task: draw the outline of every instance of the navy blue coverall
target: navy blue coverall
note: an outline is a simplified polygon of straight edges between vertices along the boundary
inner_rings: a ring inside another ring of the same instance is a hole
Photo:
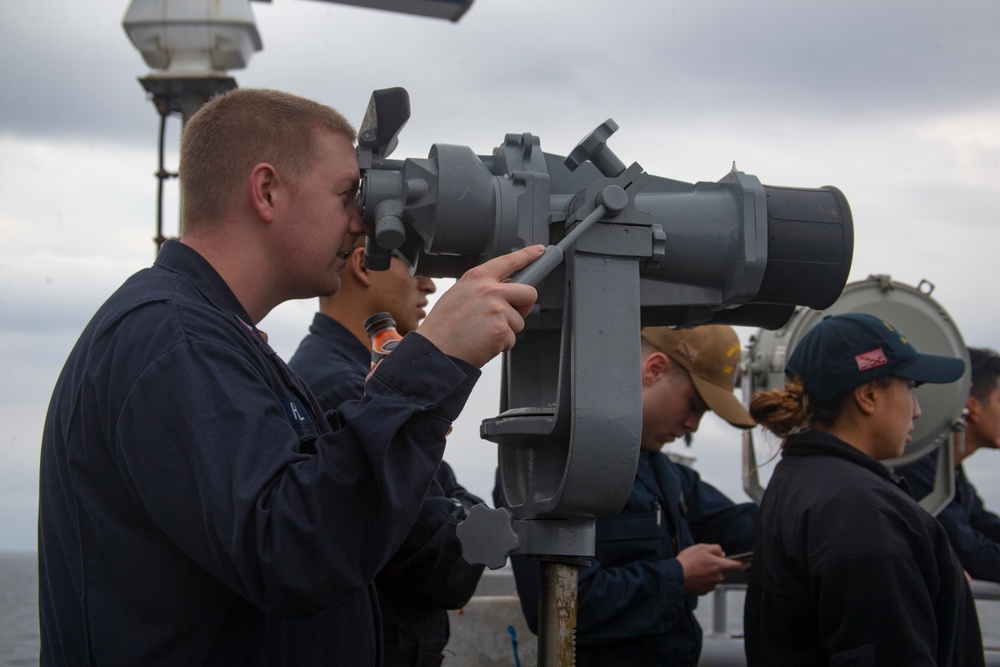
[[[955,471],[955,493],[953,499],[937,516],[937,520],[945,529],[950,543],[963,567],[975,579],[986,580],[1000,583],[1000,517],[986,509],[974,486],[968,480],[960,464]],[[938,457],[938,452],[934,452],[906,466],[896,468],[895,472],[905,479],[915,498],[922,498],[932,491]]]
[[[242,306],[216,271],[190,247],[168,240],[153,267],[136,273],[99,309],[72,350],[53,393],[42,441],[39,517],[39,592],[42,665],[377,665],[381,660],[373,579],[400,546],[418,516],[421,499],[442,457],[446,431],[463,406],[480,371],[445,355],[420,335],[408,336],[370,379],[365,396],[326,418],[310,391],[258,334]]]
[[[450,466],[442,461],[425,495],[415,524],[398,551],[375,580],[381,612],[386,665],[428,667],[440,664],[449,635],[448,609],[458,609],[465,605],[474,593],[484,566],[470,564],[462,558],[462,548],[454,529],[471,507],[482,502],[458,483]],[[370,369],[371,355],[367,347],[340,323],[324,314],[317,313],[307,335],[288,363],[313,390],[323,409],[336,409],[341,403],[361,397],[365,391],[365,378]]]
[[[696,666],[701,649],[702,631],[694,615],[698,596],[685,595],[682,564],[675,558],[680,551],[696,543],[720,544],[727,554],[750,549],[757,506],[752,503],[736,504],[708,483],[703,482],[695,470],[672,461],[662,452],[641,451],[634,485],[621,513],[596,521],[596,558],[579,572],[579,600],[577,634],[577,664],[581,667],[613,665],[646,666],[658,665]],[[538,562],[520,556],[511,558],[522,608],[529,628],[537,633],[540,568]]]

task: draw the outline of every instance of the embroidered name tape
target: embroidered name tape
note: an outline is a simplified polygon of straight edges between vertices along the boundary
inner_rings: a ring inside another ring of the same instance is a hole
[[[296,397],[284,397],[281,401],[290,423],[294,426],[302,426],[311,424],[312,420],[302,403]]]

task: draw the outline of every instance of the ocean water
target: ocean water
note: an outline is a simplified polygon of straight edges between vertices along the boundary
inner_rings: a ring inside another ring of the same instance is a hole
[[[37,608],[37,561],[34,553],[0,553],[0,667],[29,667],[38,665],[39,639]],[[985,647],[994,651],[1000,651],[1000,600],[977,600]],[[738,636],[741,632],[743,592],[733,591],[726,595],[727,619],[727,632]],[[706,632],[712,628],[711,595],[700,601],[697,616]]]
[[[25,667],[38,665],[39,637],[37,606],[37,561],[34,553],[0,553],[0,667]]]

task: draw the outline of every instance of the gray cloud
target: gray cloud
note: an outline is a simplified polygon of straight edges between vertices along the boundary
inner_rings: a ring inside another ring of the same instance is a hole
[[[507,0],[503,2],[478,1],[459,25],[303,0],[278,0],[272,4],[252,3],[265,47],[243,72],[232,72],[243,84],[277,86],[333,102],[365,100],[372,87],[427,80],[439,113],[454,95],[502,104],[494,113],[517,119],[520,107],[560,105],[564,111],[612,97],[654,107],[665,116],[681,119],[706,113],[731,113],[732,108],[835,118],[904,107],[914,115],[995,103],[1000,92],[1000,71],[994,33],[1000,22],[1000,8],[993,3],[868,3],[858,1],[819,6],[785,0],[762,3],[695,3],[636,1],[624,8],[601,2]],[[43,3],[9,0],[0,7],[0,77],[6,84],[5,104],[0,109],[0,129],[36,136],[92,136],[113,133],[116,140],[139,144],[155,136],[155,115],[136,79],[149,71],[120,27],[126,4],[117,0]],[[361,109],[343,111],[359,118]]]

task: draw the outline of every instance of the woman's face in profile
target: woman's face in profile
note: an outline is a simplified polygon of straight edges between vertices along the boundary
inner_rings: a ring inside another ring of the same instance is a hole
[[[916,385],[913,381],[894,377],[887,386],[873,384],[878,393],[876,410],[872,424],[876,432],[874,440],[880,446],[875,459],[882,460],[894,458],[902,455],[906,446],[911,440],[911,434],[914,428],[914,422],[921,414],[919,403],[914,391]]]

